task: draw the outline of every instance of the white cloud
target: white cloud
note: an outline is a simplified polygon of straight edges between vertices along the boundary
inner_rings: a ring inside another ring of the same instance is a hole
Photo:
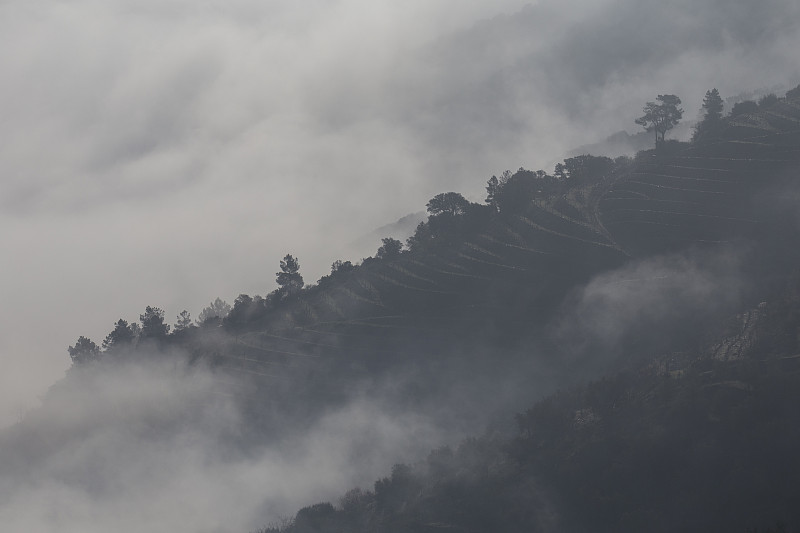
[[[412,459],[441,443],[443,433],[424,417],[395,413],[381,406],[379,398],[357,398],[306,424],[300,422],[265,430],[259,439],[242,438],[245,428],[239,414],[238,401],[248,388],[231,384],[230,378],[195,367],[187,368],[177,354],[160,354],[148,361],[85,369],[55,389],[45,407],[32,412],[22,424],[6,432],[0,446],[0,520],[8,531],[66,532],[133,531],[169,532],[180,531],[253,531],[314,501],[336,500],[346,488],[360,484],[369,488],[375,478],[385,474],[394,462]]]

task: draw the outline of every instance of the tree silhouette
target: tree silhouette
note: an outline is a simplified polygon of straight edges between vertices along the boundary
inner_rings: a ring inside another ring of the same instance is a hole
[[[126,320],[120,319],[115,324],[114,330],[107,335],[102,344],[104,350],[111,351],[131,344],[137,335]]]
[[[539,185],[536,173],[522,169],[513,174],[509,171],[505,171],[500,181],[500,187],[496,194],[495,199],[498,208],[501,214],[522,213],[530,205],[534,198]]]
[[[351,271],[355,268],[351,261],[336,260],[332,263],[331,268],[331,275],[338,273],[342,273],[346,272]]]
[[[68,352],[74,364],[81,364],[99,359],[100,353],[99,347],[87,337],[80,336],[74,346],[68,347]]]
[[[724,104],[722,99],[717,89],[713,88],[712,90],[707,91],[704,98],[702,107],[704,112],[704,118],[696,127],[693,135],[692,140],[695,141],[711,133],[717,129],[721,123]]]
[[[582,184],[587,182],[591,179],[597,179],[606,177],[611,173],[614,167],[614,161],[608,157],[588,155],[579,155],[564,160],[561,171],[564,179],[567,179],[574,183]]]
[[[147,306],[144,314],[140,314],[141,330],[141,334],[142,338],[155,339],[162,339],[167,336],[170,326],[164,323],[164,311],[158,308]]]
[[[382,239],[382,246],[378,250],[376,256],[382,259],[391,259],[399,257],[403,247],[403,243],[396,239],[389,237]]]
[[[713,88],[712,90],[707,91],[703,101],[703,108],[705,112],[705,120],[718,120],[722,118],[722,113],[724,105],[723,101],[717,89]]]
[[[762,97],[758,100],[758,104],[759,108],[767,108],[772,106],[778,103],[779,99],[773,92]]]
[[[225,324],[243,324],[250,320],[253,314],[253,298],[246,294],[241,294],[235,299],[233,307],[225,318]]]
[[[188,329],[193,327],[192,320],[190,314],[187,310],[183,310],[177,317],[177,321],[174,325],[174,334]]]
[[[201,311],[198,317],[197,322],[200,326],[209,320],[214,318],[223,319],[231,312],[231,305],[218,297]]]
[[[754,101],[750,100],[746,100],[741,102],[736,103],[731,110],[730,117],[735,117],[743,114],[750,113],[754,113],[758,111],[758,104]]]
[[[424,249],[431,244],[433,238],[433,234],[429,223],[424,222],[420,222],[417,226],[413,235],[412,235],[406,239],[406,244],[409,250],[416,252]]]
[[[486,190],[487,192],[487,196],[485,200],[486,204],[490,207],[493,213],[496,213],[498,210],[497,199],[500,189],[500,183],[497,177],[493,175],[487,182]]]
[[[432,198],[426,205],[428,213],[432,216],[438,216],[442,215],[449,216],[455,216],[464,214],[468,208],[469,203],[461,194],[454,192],[441,193]]]
[[[683,111],[680,107],[681,102],[680,98],[675,95],[657,95],[657,102],[647,102],[643,108],[644,115],[636,119],[635,123],[642,126],[648,131],[654,131],[656,148],[660,142],[664,143],[665,135],[668,131],[676,126],[682,117]]]
[[[565,164],[560,162],[555,165],[554,170],[554,176],[560,180],[564,180],[568,179],[568,175],[567,170]]]
[[[299,261],[288,253],[280,262],[280,272],[276,273],[276,281],[280,288],[279,290],[285,294],[290,294],[299,291],[304,285],[303,277],[299,272]]]

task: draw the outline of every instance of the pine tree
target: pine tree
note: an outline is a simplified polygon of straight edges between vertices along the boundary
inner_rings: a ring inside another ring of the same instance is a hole
[[[722,119],[722,113],[724,105],[723,101],[717,89],[713,88],[712,90],[707,91],[704,98],[702,107],[704,112],[703,120],[696,125],[692,140],[695,141],[713,134],[717,131]]]
[[[280,287],[280,291],[286,294],[290,294],[298,291],[303,288],[304,282],[303,278],[299,271],[299,261],[288,253],[280,262],[280,266],[281,272],[276,273],[276,282]]]

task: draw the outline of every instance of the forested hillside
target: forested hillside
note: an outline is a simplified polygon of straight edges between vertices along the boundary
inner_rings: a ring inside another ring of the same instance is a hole
[[[570,293],[598,275],[677,251],[710,269],[711,260],[730,253],[748,279],[739,289],[748,304],[755,304],[774,277],[779,286],[796,261],[793,198],[800,140],[798,103],[792,92],[787,98],[765,101],[752,112],[721,119],[692,143],[662,142],[659,149],[640,152],[635,159],[577,156],[558,164],[554,173],[521,170],[488,180],[486,204],[471,203],[455,192],[442,193],[428,202],[429,217],[405,244],[388,237],[376,255],[359,263],[338,260],[317,284],[304,286],[298,259],[287,254],[276,277],[281,288],[264,296],[240,295],[223,318],[215,318],[210,307],[197,327],[185,314],[171,334],[159,309],[147,308],[137,332],[118,322],[101,350],[75,348],[74,359],[113,359],[116,352],[129,352],[136,342],[159,349],[178,348],[227,371],[265,381],[301,374],[334,396],[343,387],[335,381],[382,373],[409,364],[442,364],[455,357],[459,368],[467,362],[494,367],[496,357],[564,352],[553,332],[554,321]],[[704,317],[692,317],[680,338],[660,339],[659,351],[677,350]],[[551,358],[552,371],[575,371],[562,365],[565,353]],[[730,313],[745,301],[739,299],[723,312]]]
[[[301,509],[293,519],[263,531],[647,531],[789,531],[788,525],[799,524],[796,481],[800,472],[797,454],[797,393],[800,375],[800,272],[797,260],[796,182],[800,165],[800,102],[790,94],[786,99],[763,102],[749,113],[718,120],[691,144],[667,143],[630,161],[609,162],[587,157],[584,161],[609,165],[605,174],[594,169],[583,184],[577,182],[540,205],[536,199],[512,219],[534,229],[523,243],[530,250],[556,235],[559,255],[570,245],[605,268],[640,257],[698,257],[711,253],[719,260],[739,264],[738,282],[725,281],[722,287],[739,295],[730,299],[731,306],[692,306],[684,320],[667,314],[668,324],[647,323],[648,328],[614,346],[620,351],[616,369],[607,376],[551,395],[516,415],[517,432],[509,436],[496,431],[430,452],[428,458],[411,465],[397,465],[370,489],[351,489],[334,505],[325,502]],[[511,244],[484,230],[460,246],[475,250],[477,241]],[[607,282],[638,284],[671,284],[664,277],[655,275]],[[482,251],[506,265],[510,253],[486,246]],[[667,331],[680,338],[651,342]],[[646,303],[673,305],[668,298],[651,300]],[[656,269],[633,269],[629,273],[658,273]],[[572,271],[576,283],[582,274]],[[547,286],[559,286],[552,277]]]
[[[724,117],[708,113],[689,144],[657,138],[656,147],[630,157],[574,156],[557,165],[552,173],[522,169],[489,178],[485,203],[472,203],[456,192],[442,192],[427,203],[428,217],[405,243],[387,237],[373,258],[333,263],[330,274],[306,286],[299,259],[287,253],[276,274],[279,289],[265,295],[239,295],[230,307],[218,299],[194,322],[185,311],[170,328],[161,309],[148,306],[137,324],[118,319],[101,345],[83,336],[69,350],[74,366],[45,399],[45,408],[88,388],[94,377],[126,372],[137,365],[209,371],[213,394],[225,398],[236,425],[214,433],[225,453],[247,455],[276,442],[287,442],[357,398],[390,408],[390,414],[419,414],[449,435],[486,434],[433,452],[423,462],[397,466],[370,489],[351,489],[336,506],[326,502],[301,509],[293,520],[269,528],[284,531],[610,531],[737,530],[800,522],[793,505],[799,463],[794,456],[800,315],[797,199],[800,164],[800,88]],[[41,438],[35,447],[21,445],[36,428],[36,414],[1,437],[9,476],[60,452],[62,443],[83,438],[77,429],[63,426],[55,439]],[[171,424],[154,413],[152,419],[132,422],[136,435],[174,431]],[[190,406],[204,406],[195,423],[207,424],[203,395],[191,395]],[[108,412],[125,414],[123,403]]]

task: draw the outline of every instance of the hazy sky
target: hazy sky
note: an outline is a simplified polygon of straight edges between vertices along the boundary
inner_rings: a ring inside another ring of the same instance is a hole
[[[436,193],[454,189],[480,201],[487,177],[520,166],[548,169],[567,150],[626,128],[633,133],[643,102],[662,92],[682,96],[687,118],[695,117],[705,90],[716,86],[723,96],[782,84],[786,89],[800,82],[800,8],[795,0],[739,1],[546,0],[530,5],[517,0],[411,0],[400,3],[369,0],[229,0],[223,1],[75,0],[3,0],[0,4],[0,294],[0,426],[16,420],[69,365],[66,347],[85,334],[99,343],[119,317],[135,320],[147,304],[164,308],[170,321],[184,308],[194,315],[218,295],[231,303],[239,293],[264,294],[272,290],[279,259],[289,251],[299,257],[307,283],[319,278],[336,258],[357,260],[375,251],[347,248],[360,235],[419,209]]]

